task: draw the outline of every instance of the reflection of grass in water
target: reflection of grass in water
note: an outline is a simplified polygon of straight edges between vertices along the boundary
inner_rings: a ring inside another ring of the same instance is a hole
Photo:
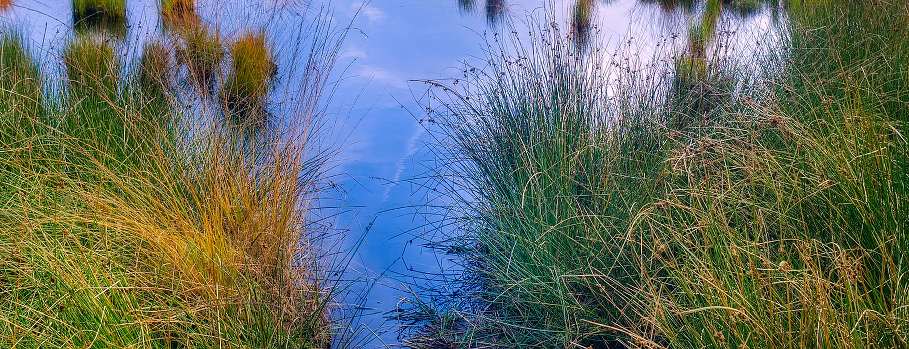
[[[259,118],[264,112],[265,104],[271,85],[276,74],[276,66],[263,32],[249,32],[242,35],[230,45],[231,68],[222,90],[225,105],[238,117],[248,117]],[[257,120],[244,120],[252,123]]]
[[[703,41],[709,40],[715,32],[715,26],[723,11],[737,14],[743,18],[757,14],[766,5],[778,5],[778,0],[638,0],[645,4],[654,4],[658,6],[665,12],[674,13],[680,10],[686,13],[692,13],[702,4],[705,8],[704,13],[698,21],[697,28],[690,33],[693,37]],[[600,0],[573,0],[571,7],[571,24],[581,43],[590,29],[592,22],[591,14]],[[485,0],[485,12],[489,23],[494,26],[506,12],[506,0]],[[471,12],[475,10],[476,4],[475,0],[458,0],[460,10],[464,12]],[[606,4],[612,1],[604,0]]]
[[[586,46],[590,34],[592,17],[595,9],[595,0],[577,0],[572,10],[572,15],[571,24],[573,35],[575,35],[575,41],[580,46]]]
[[[163,99],[176,97],[172,86],[152,78],[168,76],[170,47],[150,43],[132,76],[117,84],[117,57],[109,42],[93,35],[79,35],[65,48],[63,59],[70,82],[63,90],[42,100],[39,114],[21,103],[19,96],[34,101],[41,93],[39,72],[16,35],[5,31],[0,36],[0,182],[0,283],[0,347],[105,347],[199,348],[232,347],[269,348],[284,347],[327,348],[333,332],[325,309],[330,292],[309,246],[308,202],[319,178],[319,161],[305,158],[305,139],[283,131],[240,142],[230,128],[214,122],[203,132],[182,128],[183,123],[162,122],[162,114],[198,121],[200,111]],[[156,83],[153,93],[143,84]]]
[[[506,13],[506,0],[486,0],[485,6],[485,10],[488,23],[495,25]]]
[[[496,25],[502,17],[506,14],[507,8],[506,0],[485,0],[484,11],[488,24],[492,26]],[[476,0],[457,0],[460,11],[467,13],[473,12],[476,8]]]
[[[72,7],[72,15],[75,28],[80,31],[85,30],[93,30],[102,29],[121,36],[125,34],[126,30],[126,0],[73,0]]]
[[[450,188],[456,220],[448,221],[461,229],[440,229],[442,245],[463,259],[454,272],[451,297],[427,298],[400,313],[415,348],[479,347],[494,342],[494,347],[603,348],[890,348],[905,347],[909,336],[907,322],[909,251],[909,154],[907,109],[909,105],[909,8],[905,2],[834,2],[787,11],[793,22],[780,24],[788,39],[755,55],[746,70],[733,65],[738,60],[709,61],[704,88],[673,88],[673,62],[651,67],[620,66],[609,72],[597,71],[604,57],[571,55],[572,44],[557,34],[539,34],[519,50],[490,49],[482,70],[470,86],[446,86],[438,91],[443,109],[432,116],[443,126],[441,154],[448,154],[436,188]]]
[[[476,6],[476,0],[458,0],[459,7],[461,11],[466,12],[473,12]]]
[[[640,2],[646,4],[655,4],[665,11],[670,12],[676,11],[680,9],[684,10],[689,12],[694,10],[699,0],[637,0]]]

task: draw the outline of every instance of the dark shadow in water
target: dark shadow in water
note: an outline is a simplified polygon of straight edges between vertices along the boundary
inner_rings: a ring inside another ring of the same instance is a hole
[[[99,7],[89,6],[79,9],[74,7],[72,13],[74,28],[77,32],[98,31],[107,32],[119,38],[124,38],[127,31],[127,23],[125,15],[125,7],[122,13]]]
[[[485,2],[484,11],[489,25],[494,27],[506,13],[507,5],[505,0],[486,0]],[[457,0],[459,8],[462,14],[473,14],[477,9],[476,0]]]

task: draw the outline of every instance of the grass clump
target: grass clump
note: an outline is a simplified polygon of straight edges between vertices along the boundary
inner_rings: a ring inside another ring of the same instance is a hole
[[[22,118],[32,118],[37,116],[41,113],[43,96],[43,80],[38,66],[31,57],[25,44],[23,36],[14,30],[10,29],[0,29],[0,68],[0,106],[0,110],[9,115],[17,115],[17,119]]]
[[[242,35],[230,45],[231,68],[222,90],[222,95],[226,107],[239,117],[248,117],[252,115],[259,115],[263,113],[268,94],[277,72],[277,68],[267,43],[264,32],[250,32]]]
[[[906,4],[893,2],[816,5],[808,11],[789,10],[792,21],[782,25],[789,38],[741,69],[723,61],[707,60],[711,71],[726,71],[736,84],[715,84],[718,101],[697,109],[672,85],[671,66],[631,67],[619,63],[618,72],[605,69],[611,61],[600,56],[570,56],[570,41],[553,31],[538,30],[530,46],[488,52],[520,52],[491,57],[491,67],[464,90],[439,96],[449,108],[437,116],[443,126],[445,146],[452,159],[440,177],[458,200],[454,206],[464,231],[449,231],[443,246],[463,259],[455,293],[414,302],[400,312],[410,347],[769,348],[881,348],[904,347],[909,339],[905,249],[909,249],[909,154],[907,144],[909,97],[909,49]]]
[[[77,36],[65,49],[63,53],[63,59],[67,74],[68,81],[71,89],[93,93],[112,95],[116,92],[119,76],[120,65],[118,57],[113,46],[108,38],[99,34],[86,34]]]
[[[78,31],[103,29],[108,30],[113,33],[123,35],[126,30],[126,0],[73,0],[72,5],[72,14],[74,26]]]
[[[189,26],[180,31],[180,37],[176,52],[176,57],[179,64],[185,65],[189,81],[201,91],[209,91],[216,77],[220,74],[221,66],[224,56],[224,49],[220,35],[217,31],[212,31],[205,25]]]
[[[176,65],[173,59],[173,49],[164,42],[157,39],[146,43],[136,69],[134,80],[130,85],[133,90],[129,92],[136,94],[135,99],[140,100],[139,106],[143,109],[140,114],[147,117],[149,121],[170,122],[174,120],[171,104],[176,103],[177,99],[173,92],[177,87],[175,80],[175,72]]]
[[[139,115],[119,115],[120,122],[134,121],[134,127],[124,126],[119,131],[130,133],[132,152],[123,154],[79,150],[106,148],[96,140],[109,138],[73,128],[36,139],[49,146],[42,151],[13,149],[13,143],[3,145],[7,151],[15,151],[17,156],[3,159],[5,196],[11,200],[0,212],[5,228],[0,235],[0,252],[9,257],[0,265],[0,282],[4,285],[0,302],[0,342],[27,347],[125,347],[139,345],[153,347],[325,347],[331,333],[325,311],[324,291],[316,280],[318,271],[304,253],[304,192],[310,191],[312,168],[292,149],[262,141],[259,154],[250,155],[248,149],[239,149],[227,135],[193,139],[195,149],[181,149],[171,131],[146,122]],[[129,158],[137,158],[127,166],[119,166]]]
[[[176,66],[173,60],[171,48],[160,41],[149,41],[145,46],[139,62],[138,81],[139,87],[144,90],[149,94],[160,95],[164,95],[173,89],[173,81],[174,77],[173,72]]]
[[[160,4],[161,8],[161,16],[165,25],[173,27],[184,27],[197,26],[201,24],[201,19],[196,12],[194,0],[161,0]]]

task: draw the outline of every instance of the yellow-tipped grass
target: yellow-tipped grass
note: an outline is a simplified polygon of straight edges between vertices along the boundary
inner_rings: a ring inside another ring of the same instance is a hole
[[[0,0],[0,10],[4,10],[12,6],[12,0]]]
[[[307,148],[309,125],[252,134],[225,122],[220,108],[207,108],[209,100],[188,107],[178,102],[183,97],[167,73],[174,64],[167,43],[151,42],[129,77],[119,79],[120,64],[112,45],[99,36],[77,35],[62,54],[68,80],[58,92],[39,100],[43,116],[29,117],[9,99],[0,100],[0,285],[0,347],[122,348],[219,347],[275,348],[280,347],[321,348],[329,346],[333,332],[325,305],[333,296],[331,286],[321,283],[326,273],[318,268],[308,223],[308,209],[319,178],[321,159],[314,159]],[[28,90],[40,90],[38,70],[16,36],[0,40],[4,94],[7,86],[30,86]],[[204,41],[213,45],[187,44],[191,31],[178,39],[175,55],[196,74],[214,78],[221,59],[220,39],[206,31]],[[317,98],[298,99],[300,110],[310,111]],[[293,120],[305,123],[315,115],[300,115]]]
[[[230,133],[216,127],[204,136],[179,133],[136,116],[121,115],[115,120],[132,120],[138,124],[120,128],[118,138],[136,139],[130,154],[105,153],[97,138],[75,129],[60,129],[33,135],[36,144],[49,144],[50,148],[15,148],[16,141],[2,144],[5,151],[16,149],[17,156],[0,158],[2,196],[9,199],[0,210],[0,254],[11,257],[0,262],[0,345],[75,347],[183,346],[190,347],[275,347],[293,343],[302,347],[324,347],[331,336],[325,311],[326,291],[322,289],[305,231],[308,196],[314,185],[312,164],[304,161],[302,145],[286,139],[263,139],[253,152]],[[72,113],[88,113],[94,110],[74,108]],[[125,168],[120,158],[135,160]],[[190,139],[191,147],[174,141]],[[50,150],[59,146],[64,152]]]
[[[250,32],[242,35],[232,43],[230,48],[231,60],[231,69],[223,88],[223,97],[226,105],[236,113],[260,112],[264,107],[265,102],[276,73],[276,65],[267,43],[265,34],[261,32]]]

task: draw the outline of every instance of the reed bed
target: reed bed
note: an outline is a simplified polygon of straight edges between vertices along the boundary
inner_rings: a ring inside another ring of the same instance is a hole
[[[547,25],[531,29],[531,39],[501,38],[489,47],[488,68],[461,80],[458,86],[437,83],[438,152],[449,155],[436,187],[446,189],[455,221],[445,221],[440,249],[462,261],[442,286],[456,291],[423,294],[402,305],[397,315],[406,345],[415,348],[614,348],[905,348],[909,339],[909,285],[905,279],[909,241],[909,153],[907,145],[909,98],[909,10],[905,3],[880,1],[865,3],[812,2],[788,6],[789,21],[779,25],[786,39],[742,64],[719,57],[706,57],[704,76],[678,80],[673,59],[639,66],[633,53],[606,56],[574,54],[570,38]]]

